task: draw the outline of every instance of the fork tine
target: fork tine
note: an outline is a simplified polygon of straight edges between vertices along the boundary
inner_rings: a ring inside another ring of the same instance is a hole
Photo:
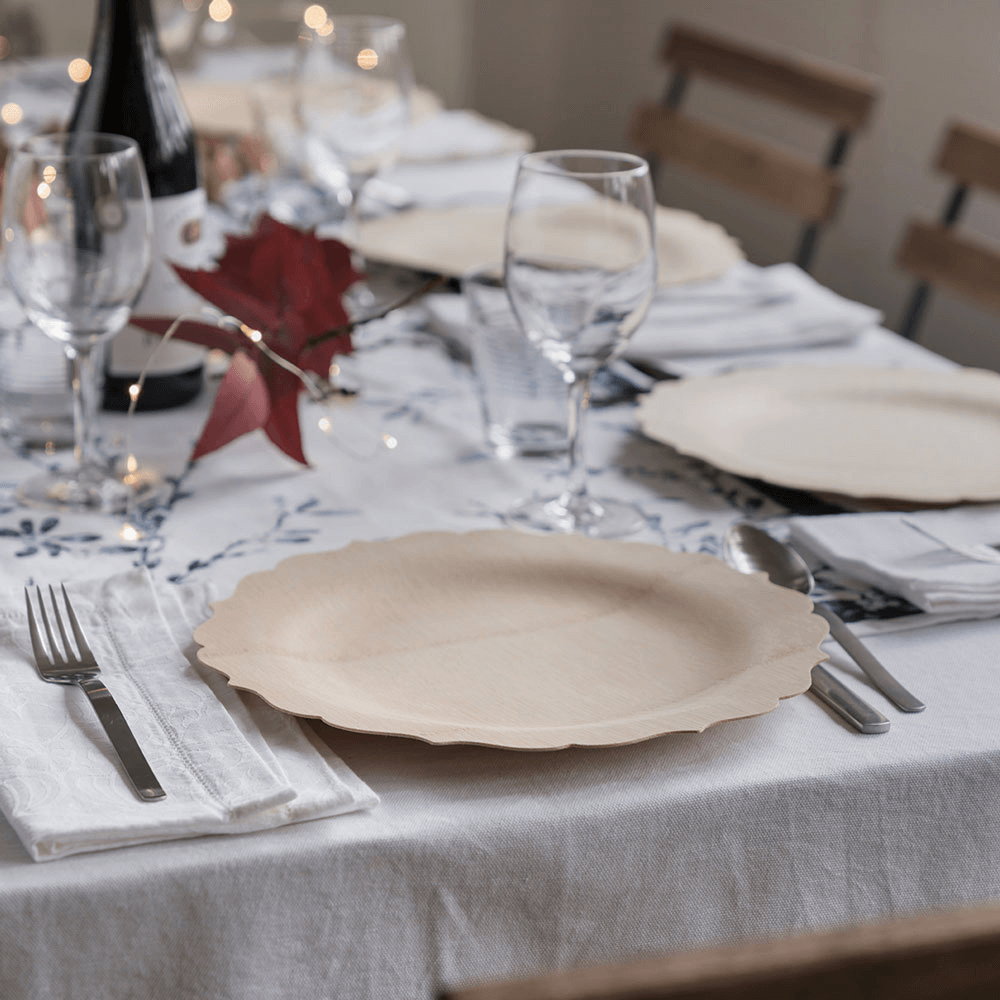
[[[80,654],[83,659],[95,660],[94,655],[88,644],[74,611],[64,584],[61,584],[61,589],[70,625]]]
[[[59,647],[55,640],[54,634],[51,628],[46,610],[43,596],[40,587],[36,586],[36,590],[42,622],[51,653],[51,659],[56,666],[62,666],[66,665],[66,661],[64,660]]]
[[[33,607],[31,601],[30,591],[26,586],[25,593],[30,639],[37,666],[42,670],[51,665],[49,658],[41,639]]]
[[[70,641],[63,622],[55,592],[53,587],[50,584],[48,588],[49,592],[51,605],[58,630],[62,640],[62,648],[65,653],[67,661],[71,661],[74,657],[73,647]]]

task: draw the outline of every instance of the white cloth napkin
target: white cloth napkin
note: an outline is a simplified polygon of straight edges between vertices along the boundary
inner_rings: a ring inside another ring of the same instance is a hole
[[[103,679],[121,708],[167,796],[158,802],[140,802],[128,785],[117,758],[85,694],[76,687],[44,683],[34,671],[22,592],[8,592],[0,608],[0,666],[5,682],[0,705],[0,807],[32,858],[41,862],[80,852],[208,834],[239,833],[369,808],[378,798],[310,729],[252,696],[235,692],[220,674],[195,662],[191,627],[209,615],[206,588],[155,585],[143,569],[99,581],[70,585],[70,595],[82,627],[99,662]]]
[[[630,358],[656,360],[683,357],[847,342],[881,322],[882,314],[876,309],[846,299],[824,287],[792,263],[763,268],[744,261],[732,266],[725,275],[713,281],[660,290],[654,299],[646,319],[633,336],[624,355]]]
[[[795,544],[807,549],[841,573],[903,597],[926,612],[937,616],[934,621],[985,618],[1000,615],[1000,552],[991,548],[992,543],[1000,543],[1000,505],[995,504],[906,513],[884,512],[791,518],[790,535]]]
[[[447,110],[415,124],[408,132],[402,146],[401,159],[405,162],[422,162],[457,158],[489,156],[528,151],[534,143],[530,134],[491,120],[471,111],[463,110]]]

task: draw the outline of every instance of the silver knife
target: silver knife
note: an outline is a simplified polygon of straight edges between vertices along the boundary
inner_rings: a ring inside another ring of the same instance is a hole
[[[866,734],[877,734],[887,732],[891,726],[889,720],[838,680],[820,664],[812,668],[812,684],[810,689],[815,695],[860,732]]]

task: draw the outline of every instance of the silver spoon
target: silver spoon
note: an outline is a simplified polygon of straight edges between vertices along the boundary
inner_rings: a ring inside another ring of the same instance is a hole
[[[794,550],[771,537],[766,531],[749,524],[742,523],[731,526],[725,541],[727,561],[742,572],[765,571],[772,582],[809,595],[814,587],[814,580],[806,564]],[[835,613],[817,603],[813,610],[829,623],[831,635],[855,661],[879,690],[904,712],[921,712],[927,707],[899,683],[874,656]]]

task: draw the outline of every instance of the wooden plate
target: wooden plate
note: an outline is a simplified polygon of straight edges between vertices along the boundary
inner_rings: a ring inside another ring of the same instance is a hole
[[[496,531],[461,534],[423,532],[384,542],[356,542],[341,550],[289,558],[271,571],[248,576],[195,633],[202,661],[229,676],[232,686],[253,691],[278,708],[352,730],[416,737],[435,743],[471,743],[525,749],[626,744],[674,731],[699,731],[720,721],[764,713],[809,687],[811,666],[825,658],[818,647],[827,630],[803,595],[775,587],[762,576],[746,577],[705,555],[674,553],[654,545]]]

